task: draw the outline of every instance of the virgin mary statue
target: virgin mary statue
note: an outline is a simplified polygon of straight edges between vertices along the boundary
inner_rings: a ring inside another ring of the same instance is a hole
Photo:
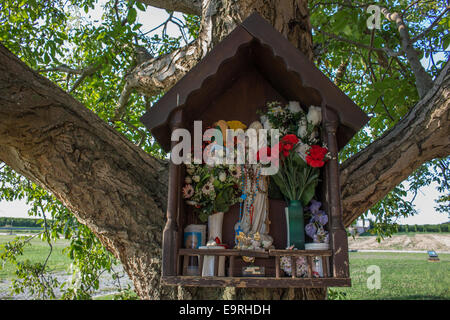
[[[235,228],[237,237],[241,231],[249,241],[246,242],[254,249],[262,247],[266,249],[270,248],[273,242],[273,238],[269,234],[269,224],[270,226],[269,213],[268,184],[269,181],[268,176],[261,175],[261,168],[260,164],[245,164],[242,171],[243,191],[242,201],[240,205],[240,218]],[[249,145],[248,154],[253,151],[256,156],[256,151],[264,147],[264,141],[258,141],[256,146]],[[254,129],[258,137],[258,131],[263,128],[259,121],[255,121],[250,125],[248,130]]]

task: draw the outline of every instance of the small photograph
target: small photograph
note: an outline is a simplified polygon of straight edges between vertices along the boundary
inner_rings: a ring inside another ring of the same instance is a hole
[[[196,249],[198,249],[202,242],[202,236],[201,232],[184,232],[184,242],[185,248]]]

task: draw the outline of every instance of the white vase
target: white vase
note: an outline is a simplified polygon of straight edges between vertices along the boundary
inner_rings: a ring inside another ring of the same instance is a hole
[[[208,241],[213,240],[215,240],[217,236],[219,238],[221,243],[222,243],[223,239],[222,238],[222,233],[223,217],[224,213],[223,212],[219,212],[208,216]]]
[[[208,241],[207,246],[200,247],[200,249],[225,249],[221,246],[219,246],[209,244],[217,238],[219,238],[221,244],[223,240],[222,238],[223,212],[219,212],[208,216]],[[205,255],[204,258],[202,272],[202,276],[214,276],[214,260],[215,262],[214,256]],[[222,277],[225,276],[225,256],[219,256],[218,261],[218,273],[216,276]]]

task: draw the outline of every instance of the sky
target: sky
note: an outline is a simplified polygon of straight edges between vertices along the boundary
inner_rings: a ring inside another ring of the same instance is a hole
[[[439,193],[436,189],[436,183],[429,186],[421,188],[418,193],[414,202],[418,214],[410,217],[397,219],[397,223],[402,224],[437,224],[449,221],[449,217],[445,214],[439,213],[434,210],[435,205],[434,200],[439,197]],[[143,32],[150,30],[163,22],[167,19],[168,15],[165,10],[154,8],[148,8],[146,12],[138,11],[137,20],[145,27]],[[29,207],[24,200],[10,202],[0,201],[0,217],[28,217],[27,212]],[[101,11],[99,7],[88,12],[87,17],[93,20],[101,21]],[[177,25],[169,24],[167,30],[168,34],[175,35],[180,35]],[[426,68],[428,61],[424,59],[422,62]],[[176,13],[175,16],[182,18],[181,14]],[[408,194],[407,198],[412,199],[412,194]]]

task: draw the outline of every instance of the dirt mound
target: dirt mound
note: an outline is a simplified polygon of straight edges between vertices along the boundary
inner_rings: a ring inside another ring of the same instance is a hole
[[[392,237],[383,239],[380,243],[378,243],[375,236],[354,237],[356,238],[349,237],[349,249],[363,250],[364,249],[368,250],[372,249],[401,250],[427,250],[446,251],[446,252],[450,251],[450,234],[441,234],[438,233],[434,234],[423,234],[401,235],[393,235]]]

